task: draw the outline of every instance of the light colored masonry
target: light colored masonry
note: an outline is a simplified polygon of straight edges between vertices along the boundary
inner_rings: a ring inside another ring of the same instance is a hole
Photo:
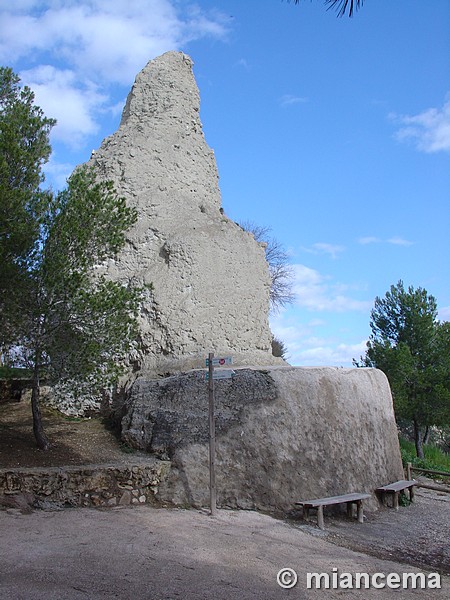
[[[140,72],[128,97],[118,132],[104,140],[90,160],[101,177],[113,180],[118,191],[139,213],[138,222],[129,233],[126,246],[117,259],[106,264],[107,275],[115,280],[153,283],[153,288],[141,316],[142,347],[135,360],[137,369],[155,375],[204,366],[205,353],[232,354],[237,365],[277,363],[271,353],[271,334],[268,323],[270,279],[264,248],[223,213],[215,157],[204,138],[199,112],[199,91],[194,78],[191,59],[183,53],[169,52],[151,61]]]

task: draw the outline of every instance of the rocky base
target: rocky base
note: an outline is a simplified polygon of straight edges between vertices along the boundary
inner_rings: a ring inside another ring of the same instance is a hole
[[[157,504],[156,496],[160,484],[170,470],[170,463],[150,458],[145,463],[129,466],[109,465],[71,466],[60,468],[22,469],[0,469],[0,506],[16,508],[28,513],[32,508],[55,509],[67,507],[88,507],[137,505],[146,503]]]
[[[296,501],[357,492],[371,493],[372,498],[366,505],[376,510],[378,503],[374,491],[377,487],[402,478],[403,474],[397,431],[389,385],[383,372],[373,369],[303,368],[237,368],[233,378],[215,381],[216,456],[217,500],[219,506],[283,513],[290,510]],[[130,445],[172,462],[171,471],[158,488],[157,499],[180,505],[207,506],[209,501],[208,390],[204,371],[195,371],[155,381],[137,378],[122,409],[122,438]]]

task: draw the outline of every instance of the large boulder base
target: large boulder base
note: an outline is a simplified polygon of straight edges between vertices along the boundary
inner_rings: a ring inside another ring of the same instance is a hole
[[[280,512],[290,511],[295,501],[354,492],[365,492],[373,494],[369,506],[376,508],[375,488],[403,477],[403,473],[391,393],[387,379],[381,371],[369,369],[269,367],[265,369],[237,369],[233,378],[215,382],[217,500],[219,506]],[[207,506],[209,501],[208,389],[204,371],[195,371],[159,380],[136,379],[123,408],[122,437],[129,444],[152,453],[161,459],[173,461],[171,473],[158,490],[159,499],[180,505]]]

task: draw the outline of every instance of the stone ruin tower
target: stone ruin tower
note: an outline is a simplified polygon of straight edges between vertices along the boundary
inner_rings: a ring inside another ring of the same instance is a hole
[[[291,510],[293,500],[355,492],[370,492],[373,509],[377,506],[375,488],[402,477],[402,467],[391,395],[386,377],[375,369],[271,368],[270,364],[285,363],[271,355],[271,334],[268,324],[270,280],[264,248],[222,212],[216,161],[203,136],[199,113],[199,94],[192,72],[192,60],[182,53],[170,52],[148,63],[138,77],[128,97],[118,132],[104,141],[91,160],[100,177],[112,180],[120,194],[138,210],[139,218],[118,258],[105,264],[106,274],[115,280],[153,283],[141,316],[141,348],[134,358],[137,376],[117,400],[115,409],[123,440],[170,462],[169,474],[158,487],[157,499],[180,505],[206,506],[208,495],[208,391],[202,374],[195,371],[174,377],[158,376],[203,367],[208,351],[233,355],[235,366],[260,365],[264,368],[238,369],[232,379],[216,382],[216,452],[218,503],[222,506],[279,511]]]
[[[118,132],[105,139],[90,161],[100,177],[113,181],[117,189],[138,212],[138,222],[128,233],[126,246],[116,260],[107,262],[105,273],[114,280],[153,283],[153,291],[149,296],[140,318],[141,346],[134,360],[136,368],[150,375],[159,375],[204,366],[205,355],[209,352],[232,354],[236,365],[262,365],[280,362],[271,355],[271,334],[268,323],[270,279],[263,246],[223,213],[215,157],[204,138],[199,112],[199,91],[192,72],[193,62],[186,54],[169,52],[149,62],[138,75],[126,103]]]

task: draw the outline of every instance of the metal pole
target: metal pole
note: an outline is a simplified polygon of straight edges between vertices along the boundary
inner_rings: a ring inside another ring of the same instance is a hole
[[[210,352],[208,357],[209,375],[208,384],[209,398],[209,460],[210,482],[210,508],[211,516],[216,515],[216,493],[215,470],[215,429],[214,406],[214,381],[213,377],[214,371],[213,362],[214,354]]]

